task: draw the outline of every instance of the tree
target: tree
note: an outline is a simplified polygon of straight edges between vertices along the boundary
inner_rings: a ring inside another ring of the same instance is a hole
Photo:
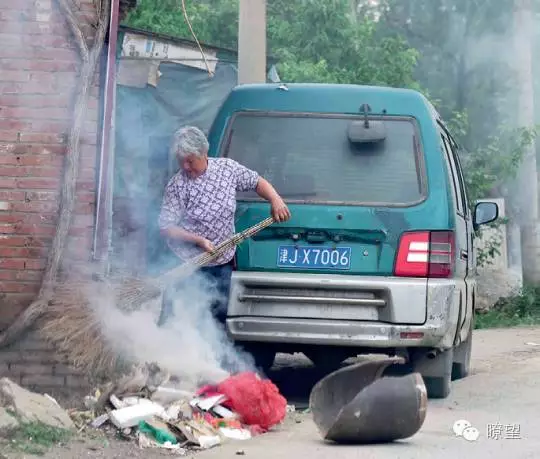
[[[372,84],[395,86],[416,87],[413,73],[417,60],[417,53],[400,37],[386,37],[381,40],[377,34],[378,24],[371,18],[353,19],[350,0],[308,0],[291,2],[284,0],[268,0],[268,52],[279,60],[278,66],[282,79],[289,82],[326,82]],[[210,44],[237,49],[238,0],[203,0],[198,2],[187,2],[188,15],[199,40]],[[191,39],[191,33],[185,23],[182,11],[173,0],[140,0],[138,7],[125,20],[126,25]],[[317,33],[313,34],[313,24],[317,24]]]

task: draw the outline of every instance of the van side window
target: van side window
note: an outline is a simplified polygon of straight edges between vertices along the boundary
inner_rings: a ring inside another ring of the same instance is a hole
[[[456,169],[456,165],[450,144],[450,141],[446,133],[441,129],[440,133],[442,141],[446,155],[447,162],[449,166],[453,184],[454,194],[456,198],[457,204],[457,210],[459,214],[465,215],[465,210],[461,188],[459,179],[459,175]]]
[[[461,197],[465,214],[466,217],[469,210],[467,194],[466,190],[466,186],[460,161],[458,152],[459,148],[456,142],[450,137],[450,145],[452,154],[457,172],[457,176],[459,181],[459,185]]]

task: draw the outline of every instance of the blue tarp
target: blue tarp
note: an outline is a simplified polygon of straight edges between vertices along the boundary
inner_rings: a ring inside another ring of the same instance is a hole
[[[171,134],[182,125],[194,125],[205,131],[209,129],[216,112],[224,99],[237,82],[236,64],[219,61],[216,67],[214,76],[210,77],[208,73],[199,69],[175,63],[161,63],[159,67],[160,76],[156,87],[149,85],[143,88],[118,85],[117,90],[115,129],[115,150],[113,247],[121,258],[135,260],[147,264],[149,269],[162,264],[161,258],[168,253],[157,227],[157,219],[163,191],[169,179],[176,172],[178,167],[174,158],[170,158],[168,154]]]

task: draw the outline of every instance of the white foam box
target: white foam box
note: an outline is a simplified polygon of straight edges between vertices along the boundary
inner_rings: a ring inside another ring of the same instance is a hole
[[[151,403],[138,404],[114,410],[109,413],[110,420],[117,428],[122,429],[135,426],[141,421],[147,420],[155,416],[159,416],[164,414],[164,408],[160,405],[150,402]]]

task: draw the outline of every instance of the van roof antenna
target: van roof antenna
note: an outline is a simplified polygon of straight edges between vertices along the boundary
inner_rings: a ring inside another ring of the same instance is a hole
[[[368,112],[371,112],[371,108],[369,104],[362,104],[359,110],[362,113],[364,113],[364,124],[365,128],[369,128],[370,127],[369,125]]]

